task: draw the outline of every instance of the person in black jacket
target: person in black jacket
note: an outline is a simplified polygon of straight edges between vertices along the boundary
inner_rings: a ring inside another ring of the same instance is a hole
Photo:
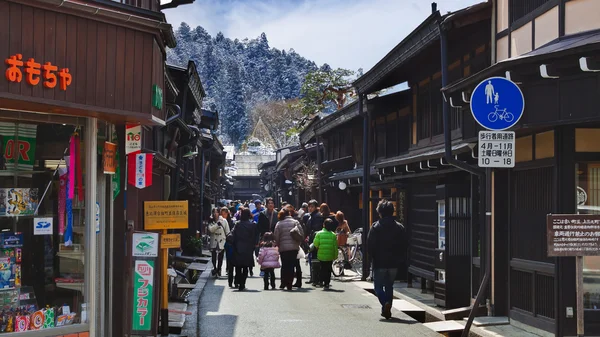
[[[254,266],[254,258],[253,253],[255,248],[258,244],[257,226],[252,220],[252,215],[250,209],[242,209],[241,216],[241,221],[237,224],[232,232],[232,237],[233,254],[235,262],[236,272],[235,271],[236,282],[239,286],[239,290],[241,291],[245,289],[246,281],[248,274],[248,270]]]
[[[318,202],[313,199],[308,202],[308,213],[304,217],[305,226],[303,227],[306,229],[305,234],[307,243],[311,244],[314,237],[315,229],[320,226],[317,231],[321,230],[322,226],[323,220],[319,212],[318,206]],[[319,279],[314,277],[313,257],[316,261],[316,255],[309,251],[308,260],[310,268],[310,279],[304,283],[308,284],[312,284],[314,280]]]
[[[368,255],[372,261],[373,267],[374,290],[382,306],[382,311],[381,315],[387,319],[391,319],[391,311],[393,296],[393,286],[399,266],[404,261],[407,248],[406,231],[404,226],[396,221],[393,216],[395,210],[393,203],[384,199],[379,202],[377,207],[377,211],[381,219],[373,224],[369,232],[367,241]]]

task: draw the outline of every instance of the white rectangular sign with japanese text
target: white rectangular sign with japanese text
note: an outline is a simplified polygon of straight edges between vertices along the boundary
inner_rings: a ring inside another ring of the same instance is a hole
[[[503,168],[513,168],[515,165],[515,132],[511,131],[479,131],[478,152],[478,167]]]

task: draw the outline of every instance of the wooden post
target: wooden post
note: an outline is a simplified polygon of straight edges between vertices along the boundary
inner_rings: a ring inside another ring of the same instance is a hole
[[[583,294],[583,256],[576,256],[576,293],[577,299],[576,297],[577,309],[576,307],[577,313],[577,337],[584,337],[584,321]]]
[[[169,336],[168,315],[168,277],[167,273],[168,265],[168,248],[161,248],[161,274],[161,336]],[[167,230],[163,229],[161,232],[161,240],[162,236],[167,234]]]

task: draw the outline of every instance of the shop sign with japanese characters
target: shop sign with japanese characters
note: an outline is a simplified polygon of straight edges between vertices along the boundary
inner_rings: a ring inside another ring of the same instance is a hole
[[[178,233],[174,234],[162,234],[161,237],[161,247],[159,247],[163,249],[176,248],[180,248],[181,246],[181,235]]]
[[[547,217],[547,236],[548,256],[593,256],[600,255],[600,215],[590,214],[549,214]]]
[[[68,68],[60,68],[60,71],[58,65],[54,65],[50,62],[38,63],[34,58],[24,59],[22,54],[15,54],[4,60],[7,67],[5,74],[6,79],[10,82],[19,83],[25,78],[26,83],[32,86],[43,85],[44,88],[53,89],[58,85],[60,90],[66,91],[68,86],[72,84],[72,76]]]
[[[511,168],[515,166],[515,133],[511,131],[479,131],[478,154],[479,162],[478,163],[479,167],[504,168]]]
[[[150,260],[136,260],[135,263],[133,293],[133,307],[132,330],[138,332],[152,330],[153,310],[153,294],[154,272],[154,261]]]
[[[188,201],[146,201],[144,204],[144,230],[177,229],[188,229]]]

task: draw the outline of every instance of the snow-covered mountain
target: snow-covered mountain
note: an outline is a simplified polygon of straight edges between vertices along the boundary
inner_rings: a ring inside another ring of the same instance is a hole
[[[190,59],[195,62],[208,97],[204,104],[209,109],[213,103],[214,108],[220,112],[220,131],[223,142],[238,145],[247,137],[251,127],[250,111],[257,103],[278,100],[285,100],[299,97],[303,80],[308,72],[318,68],[315,63],[300,56],[293,50],[285,51],[269,47],[267,36],[263,33],[257,39],[232,40],[219,33],[213,38],[201,25],[192,29],[188,24],[184,23],[176,30],[177,47],[168,51],[168,63],[185,66]]]

